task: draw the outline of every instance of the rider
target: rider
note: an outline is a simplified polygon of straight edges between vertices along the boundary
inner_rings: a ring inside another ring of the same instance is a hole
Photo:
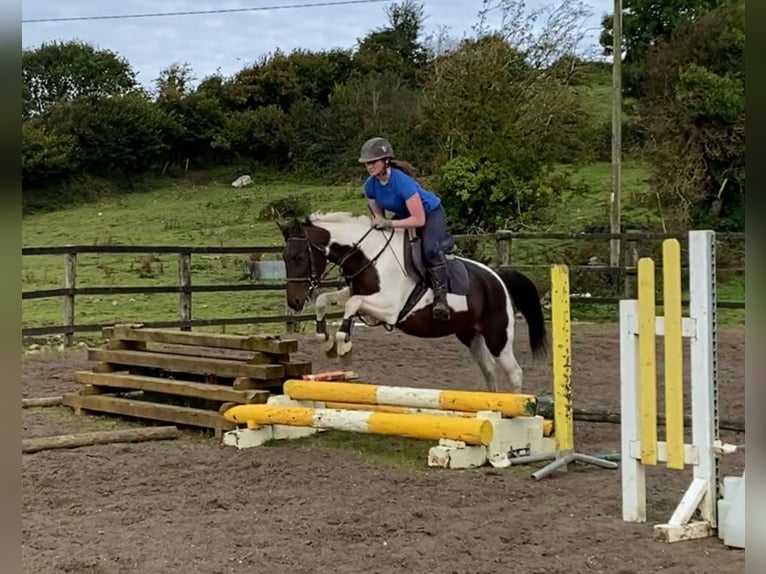
[[[377,229],[401,228],[406,229],[416,228],[421,233],[423,254],[435,296],[433,317],[439,320],[449,320],[450,312],[446,301],[447,279],[445,252],[454,245],[454,239],[448,230],[447,218],[440,198],[431,191],[424,190],[414,178],[414,169],[407,162],[395,160],[392,146],[384,137],[373,137],[362,145],[359,162],[365,164],[369,175],[364,185],[364,191],[374,216],[372,226]],[[385,218],[385,209],[394,214],[391,220]]]

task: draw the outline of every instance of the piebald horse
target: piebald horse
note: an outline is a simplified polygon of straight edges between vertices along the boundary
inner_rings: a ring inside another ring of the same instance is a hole
[[[521,392],[522,370],[513,352],[516,308],[525,317],[528,326],[529,340],[533,356],[543,356],[547,349],[545,322],[538,292],[531,279],[516,271],[495,271],[481,263],[462,257],[448,256],[449,280],[447,302],[450,308],[450,320],[443,321],[432,318],[433,293],[426,281],[417,238],[402,229],[378,230],[371,228],[370,216],[356,216],[346,213],[311,214],[304,221],[296,220],[287,225],[279,225],[285,240],[283,255],[287,278],[286,302],[293,311],[301,311],[328,272],[328,262],[339,268],[347,286],[338,291],[322,293],[316,299],[317,334],[330,343],[328,349],[337,344],[337,354],[343,356],[351,350],[351,327],[354,316],[372,317],[386,326],[416,337],[433,338],[454,335],[469,348],[484,377],[488,390],[495,391],[509,388],[513,392]],[[326,332],[325,317],[328,305],[344,305],[344,318],[332,341]],[[497,375],[498,366],[503,374]]]

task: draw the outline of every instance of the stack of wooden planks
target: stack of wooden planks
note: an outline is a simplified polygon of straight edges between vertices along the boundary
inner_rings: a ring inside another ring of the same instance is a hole
[[[312,373],[311,362],[295,360],[289,355],[298,351],[298,341],[277,336],[220,334],[149,328],[127,324],[104,328],[103,334],[106,341],[100,348],[88,348],[88,359],[98,362],[91,370],[75,372],[75,381],[81,385],[79,392],[65,395],[62,403],[73,408],[76,415],[83,412],[106,413],[213,429],[216,436],[234,427],[221,414],[235,404],[265,403],[271,392],[280,393],[283,381]]]

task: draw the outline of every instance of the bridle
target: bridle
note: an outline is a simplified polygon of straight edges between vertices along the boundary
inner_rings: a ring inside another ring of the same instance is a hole
[[[315,290],[334,267],[339,267],[344,280],[348,286],[352,286],[352,281],[364,271],[375,263],[389,245],[394,235],[394,230],[389,234],[385,244],[375,256],[366,264],[352,274],[348,274],[344,267],[347,260],[357,252],[361,251],[360,246],[364,240],[374,228],[370,227],[358,241],[354,242],[350,249],[337,263],[330,258],[332,254],[329,245],[317,245],[310,240],[305,228],[301,225],[302,237],[286,237],[286,242],[294,241],[306,243],[309,262],[309,277],[285,277],[288,283],[292,282],[309,283],[308,296],[309,300]],[[314,250],[320,253],[333,265],[327,267],[321,275],[318,273],[313,255]]]

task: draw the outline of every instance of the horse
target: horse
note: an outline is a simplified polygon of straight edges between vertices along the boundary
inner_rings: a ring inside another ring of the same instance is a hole
[[[517,271],[509,270],[496,271],[478,261],[447,254],[449,275],[447,300],[451,317],[444,321],[432,317],[433,295],[423,265],[418,238],[408,231],[400,229],[379,230],[372,228],[370,216],[339,212],[311,214],[304,219],[294,219],[286,225],[278,224],[285,241],[282,257],[285,264],[287,305],[295,312],[302,311],[329,270],[328,263],[339,268],[347,286],[337,291],[316,296],[316,334],[329,343],[325,351],[337,344],[337,354],[342,357],[352,349],[351,328],[354,317],[371,317],[387,327],[420,338],[437,338],[453,335],[469,349],[483,376],[488,391],[498,392],[499,384],[517,393],[521,391],[523,372],[513,352],[516,308],[527,321],[530,347],[534,358],[547,354],[547,338],[543,311],[537,288],[530,278]],[[325,316],[329,305],[344,305],[344,316],[333,341],[326,333]]]

